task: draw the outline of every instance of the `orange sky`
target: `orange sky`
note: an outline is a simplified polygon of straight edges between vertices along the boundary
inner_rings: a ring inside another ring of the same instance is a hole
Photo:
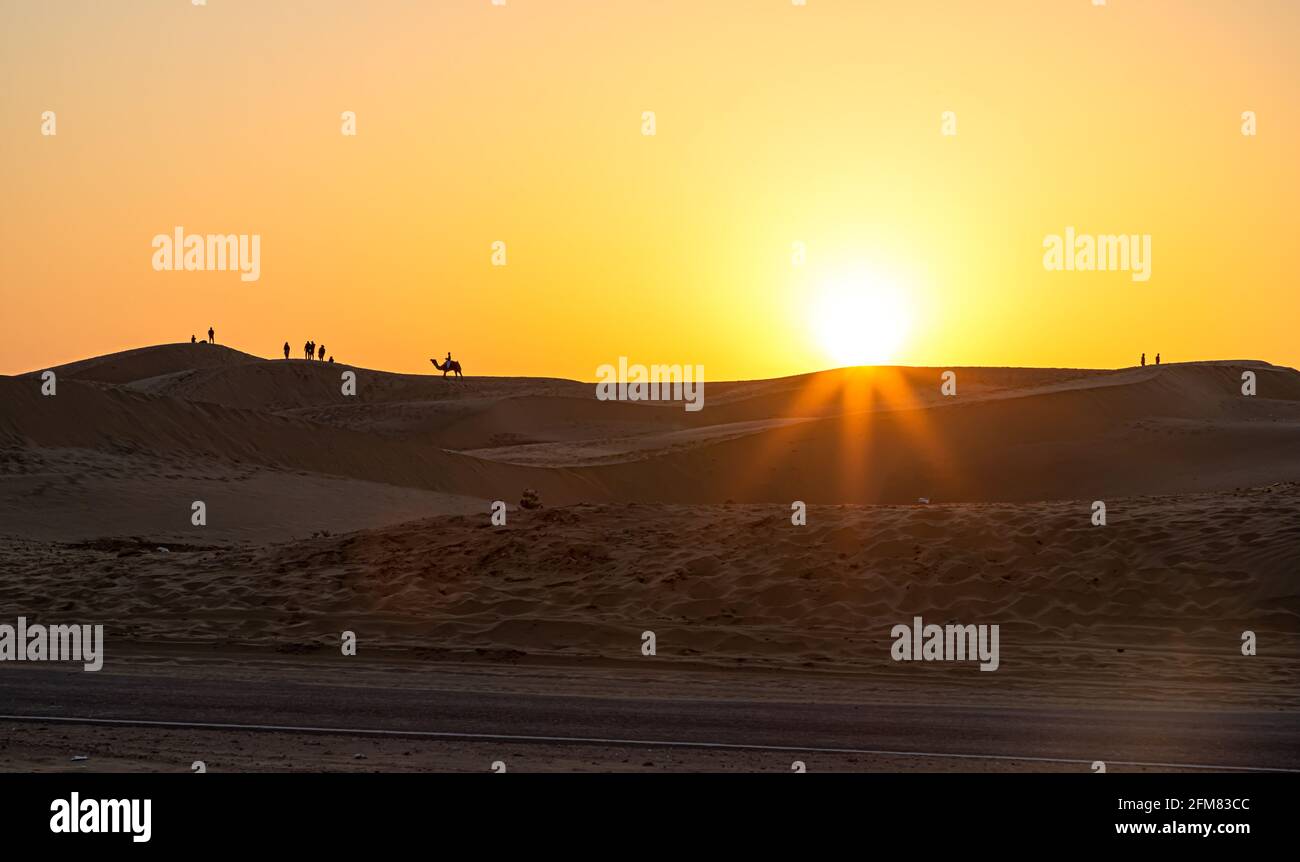
[[[1300,288],[1294,274],[1300,163],[1300,4],[1286,0],[1032,0],[806,0],[507,0],[292,2],[243,0],[38,3],[0,0],[0,293],[0,373],[17,373],[142,344],[184,340],[214,324],[220,341],[264,356],[314,337],[340,361],[401,371],[429,371],[427,358],[452,351],[470,374],[556,375],[590,380],[606,361],[701,363],[709,379],[774,376],[841,364],[822,333],[827,294],[883,285],[902,298],[911,324],[887,359],[902,364],[1119,366],[1160,350],[1166,359],[1257,358],[1300,367]],[[154,272],[150,240],[179,224],[191,232],[261,234],[261,279],[248,283],[231,272]],[[1123,272],[1046,272],[1042,238],[1065,230],[1152,235],[1152,278],[1139,284]],[[832,304],[832,319],[872,313],[872,304]],[[889,340],[890,318],[862,322],[862,332]],[[508,266],[491,266],[491,243],[506,241]],[[356,111],[358,135],[340,135],[342,111]],[[1242,136],[1240,114],[1257,112],[1258,135]],[[42,111],[57,113],[57,136],[41,135]],[[956,112],[957,135],[941,135],[941,112]],[[642,135],[642,111],[656,112],[657,135]],[[806,243],[807,263],[791,265],[793,242]]]

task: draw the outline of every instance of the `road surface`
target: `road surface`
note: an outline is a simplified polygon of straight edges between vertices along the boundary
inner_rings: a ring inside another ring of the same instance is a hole
[[[0,723],[62,722],[71,725],[118,725],[143,729],[180,728],[460,740],[505,741],[517,745],[598,744],[620,748],[659,747],[840,754],[899,754],[907,757],[968,760],[971,770],[993,761],[1127,765],[1300,771],[1300,716],[1286,712],[1117,710],[1113,709],[784,702],[780,701],[491,692],[398,686],[296,681],[279,677],[257,680],[115,673],[70,673],[62,669],[0,667]]]

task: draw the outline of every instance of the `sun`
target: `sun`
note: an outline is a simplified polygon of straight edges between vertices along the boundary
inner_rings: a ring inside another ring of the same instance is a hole
[[[907,296],[895,285],[871,274],[858,273],[825,284],[810,310],[810,323],[817,343],[831,361],[843,366],[887,364],[894,359],[909,334],[912,322],[912,315]]]

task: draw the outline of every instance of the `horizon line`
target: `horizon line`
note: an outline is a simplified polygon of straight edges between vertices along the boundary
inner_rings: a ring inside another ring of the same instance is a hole
[[[930,364],[919,365],[901,364],[885,364],[830,366],[767,377],[716,379],[712,383],[736,383],[777,380],[838,372],[895,369],[923,370],[1004,369],[1086,371],[1122,371],[1134,369],[1216,364],[1220,365],[1253,364],[1292,370],[1296,369],[1262,359],[1240,358],[1221,358],[1217,359],[1199,359],[1109,367],[1060,365]],[[414,377],[437,376],[437,371],[426,374],[390,370],[351,363],[304,359],[294,355],[287,359],[278,356],[268,357],[219,342],[201,341],[193,343],[184,341],[153,343],[70,360],[14,373],[0,373],[0,376],[17,378],[38,375],[45,371],[126,354],[169,347],[216,347],[266,362],[296,361],[324,365],[332,364],[365,371]],[[535,379],[558,380],[593,385],[601,381],[544,374],[468,374],[464,376],[486,379]],[[683,365],[687,363],[638,363],[644,367]]]

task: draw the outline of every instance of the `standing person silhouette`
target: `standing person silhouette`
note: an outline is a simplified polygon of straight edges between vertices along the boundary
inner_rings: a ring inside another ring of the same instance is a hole
[[[208,333],[208,339],[209,343],[215,343],[214,332],[213,328],[210,326]]]
[[[310,342],[304,342],[304,352],[307,359],[311,359],[311,347]]]
[[[324,361],[326,353],[326,349],[324,345],[320,345],[318,349],[318,357],[320,361]]]
[[[288,360],[290,355],[290,344],[286,341],[283,347],[283,351],[285,359]]]
[[[1158,352],[1155,358],[1155,363],[1158,367],[1161,363],[1161,357],[1159,353]]]
[[[191,344],[195,344],[197,341],[196,336],[192,334],[191,339]]]
[[[1142,368],[1143,367],[1145,367],[1146,363],[1145,353],[1143,352],[1141,356],[1141,360],[1140,360]]]

